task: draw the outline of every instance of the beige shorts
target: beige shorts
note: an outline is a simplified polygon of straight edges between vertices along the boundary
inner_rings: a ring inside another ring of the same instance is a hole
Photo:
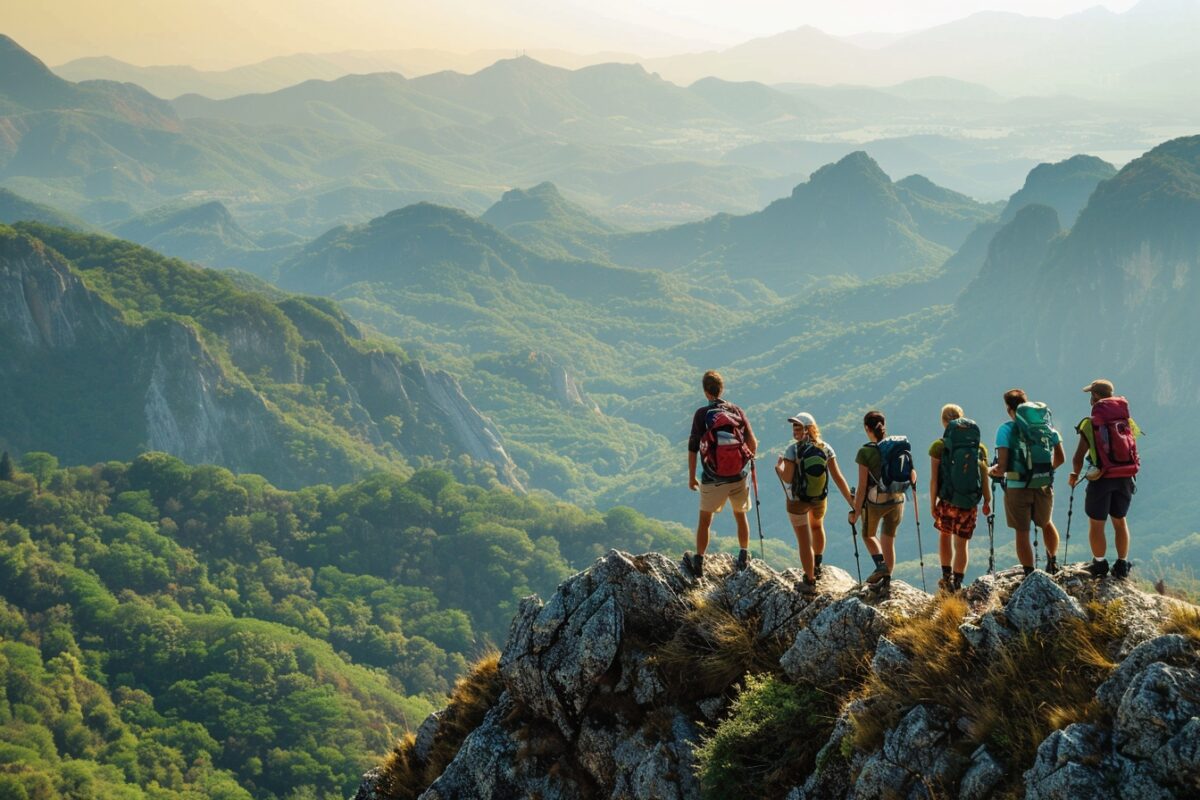
[[[1037,489],[1023,488],[1009,488],[1005,490],[1004,503],[1007,525],[1017,531],[1028,530],[1032,523],[1042,528],[1050,522],[1053,508],[1053,491],[1051,486]]]
[[[799,500],[788,500],[786,504],[789,518],[793,527],[805,527],[809,525],[809,518],[810,514],[815,520],[821,520],[826,516],[827,498],[812,502],[806,502]]]
[[[700,511],[718,514],[724,507],[728,500],[734,513],[746,513],[750,506],[750,496],[747,477],[737,481],[719,484],[700,484]]]
[[[903,515],[905,506],[903,502],[885,506],[874,506],[868,502],[864,506],[862,517],[864,537],[873,537],[882,523],[882,536],[896,537]]]

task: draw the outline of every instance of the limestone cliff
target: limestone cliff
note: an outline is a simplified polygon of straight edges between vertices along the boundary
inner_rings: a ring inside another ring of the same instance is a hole
[[[703,580],[658,553],[636,556],[614,551],[566,581],[547,602],[531,596],[522,603],[500,659],[498,696],[480,725],[457,744],[435,713],[386,766],[367,775],[358,800],[417,796],[399,784],[396,758],[424,767],[435,748],[457,747],[457,753],[419,797],[425,800],[456,798],[691,798],[728,796],[710,782],[722,769],[764,776],[736,796],[806,798],[1195,797],[1200,790],[1200,640],[1196,608],[1113,579],[1093,580],[1074,564],[1057,576],[1011,570],[976,580],[961,599],[936,598],[898,582],[884,598],[863,593],[843,570],[827,567],[812,599],[798,592],[796,570],[777,572],[757,561],[740,574],[727,556],[710,557]],[[809,717],[786,735],[760,725],[741,729],[751,761],[729,767],[697,754],[712,737],[729,739],[724,723],[742,713],[746,672],[768,671],[781,685],[815,691],[831,712]],[[1026,751],[1004,734],[1025,730]],[[1010,674],[1001,691],[989,687],[997,674]],[[680,652],[691,652],[696,660],[680,663]],[[1061,675],[1043,668],[1059,662]],[[745,666],[721,672],[741,658]]]

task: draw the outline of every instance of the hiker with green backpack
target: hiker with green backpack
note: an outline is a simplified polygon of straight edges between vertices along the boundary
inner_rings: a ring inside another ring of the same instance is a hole
[[[883,412],[872,410],[864,416],[863,426],[869,441],[859,449],[855,460],[859,467],[858,483],[849,516],[851,527],[860,517],[864,520],[862,539],[876,567],[866,580],[873,588],[887,589],[895,563],[895,540],[905,507],[905,493],[916,485],[918,477],[912,461],[909,440],[902,436],[888,436]],[[882,545],[876,538],[876,530],[882,527]]]
[[[1030,402],[1022,389],[1011,389],[1003,395],[1009,420],[999,427],[996,438],[997,460],[989,472],[992,477],[1004,480],[1006,524],[1015,531],[1017,557],[1027,576],[1036,568],[1036,556],[1030,540],[1031,525],[1042,528],[1047,552],[1046,572],[1052,574],[1059,572],[1056,555],[1059,541],[1058,532],[1052,520],[1054,470],[1066,461],[1061,435],[1053,426],[1051,411],[1044,403]]]
[[[935,440],[928,449],[931,461],[930,506],[935,526],[939,532],[939,553],[942,575],[937,585],[942,592],[953,594],[961,590],[969,557],[969,543],[976,527],[979,501],[983,501],[982,512],[986,516],[991,513],[992,494],[987,477],[987,447],[982,443],[979,426],[973,421],[964,417],[962,407],[948,403],[941,410],[941,421],[944,431],[942,438]]]
[[[787,512],[796,537],[803,574],[800,589],[802,594],[810,595],[815,593],[816,581],[821,577],[825,538],[824,521],[829,482],[831,478],[849,505],[854,506],[850,489],[839,467],[833,448],[821,439],[820,430],[812,414],[801,412],[788,419],[792,426],[793,441],[777,461],[776,472],[784,488]]]

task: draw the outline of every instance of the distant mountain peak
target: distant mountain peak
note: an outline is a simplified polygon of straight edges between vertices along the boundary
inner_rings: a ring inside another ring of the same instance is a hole
[[[868,153],[860,150],[849,153],[837,162],[823,166],[811,175],[809,185],[816,187],[820,186],[840,184],[853,180],[884,184],[891,184],[891,179]]]
[[[8,36],[0,34],[0,96],[6,96],[24,105],[40,107],[57,102],[65,95],[71,94],[74,89],[73,85],[57,76],[39,59]]]

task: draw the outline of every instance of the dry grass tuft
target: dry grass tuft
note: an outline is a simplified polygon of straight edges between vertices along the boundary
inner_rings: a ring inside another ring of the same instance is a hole
[[[655,649],[652,661],[677,699],[697,699],[724,693],[750,672],[767,673],[779,670],[778,661],[785,648],[783,642],[775,640],[763,641],[757,637],[757,619],[742,621],[719,603],[696,592],[690,599],[692,607],[685,615],[682,623],[672,638]]]
[[[1193,606],[1180,606],[1171,610],[1169,618],[1163,626],[1163,634],[1179,634],[1185,637],[1194,645],[1200,645],[1200,608]]]
[[[1069,619],[1050,634],[1018,636],[999,653],[986,656],[973,652],[957,630],[967,609],[960,599],[946,598],[925,615],[906,621],[887,634],[913,656],[909,665],[886,676],[871,675],[863,689],[870,710],[854,717],[856,749],[868,750],[880,746],[884,735],[909,709],[921,703],[947,707],[955,717],[968,719],[969,727],[960,744],[965,752],[986,743],[993,754],[1007,762],[1013,776],[1033,761],[1037,746],[1053,730],[1075,722],[1096,720],[1101,714],[1094,697],[1095,689],[1115,666],[1109,653],[1125,633],[1119,604],[1089,603],[1086,620]]]
[[[411,733],[405,735],[385,761],[378,789],[379,796],[388,800],[411,800],[416,798],[437,779],[457,753],[467,735],[479,726],[504,689],[498,668],[500,653],[493,651],[477,662],[469,673],[458,680],[450,694],[449,700],[427,759],[421,762],[414,753],[415,735]]]

